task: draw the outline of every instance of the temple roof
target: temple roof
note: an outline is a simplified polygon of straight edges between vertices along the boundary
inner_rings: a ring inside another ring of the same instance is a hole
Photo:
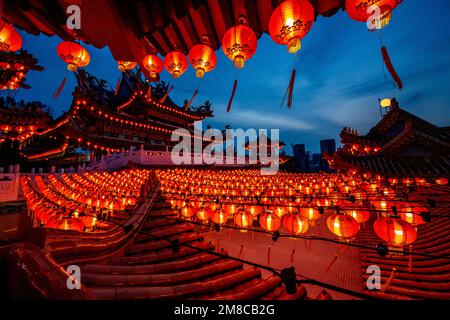
[[[78,1],[56,0],[27,0],[23,1],[4,1],[3,18],[18,27],[34,35],[41,33],[48,35],[57,35],[65,40],[81,40],[98,48],[108,46],[116,60],[135,61],[141,64],[144,56],[150,52],[158,52],[163,55],[172,50],[179,49],[186,54],[192,46],[199,43],[207,36],[211,47],[215,50],[219,49],[221,41],[226,30],[238,23],[241,18],[245,16],[247,23],[255,32],[258,38],[267,31],[270,17],[274,9],[281,1],[275,0],[249,0],[245,1],[227,0],[188,0],[142,1],[137,0],[121,1],[100,0]],[[319,16],[331,16],[344,7],[344,0],[310,0]],[[76,3],[82,11],[81,30],[69,30],[66,26],[67,15],[66,11],[67,5]]]

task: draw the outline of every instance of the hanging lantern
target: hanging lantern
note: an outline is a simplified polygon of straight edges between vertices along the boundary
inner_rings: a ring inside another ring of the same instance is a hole
[[[228,29],[225,33],[222,40],[222,48],[225,54],[233,63],[236,68],[241,69],[245,66],[245,62],[251,58],[256,51],[257,45],[257,38],[255,34],[251,28],[243,24],[239,24]]]
[[[246,206],[246,210],[250,212],[252,216],[256,217],[257,216],[261,213],[263,208],[260,206],[256,205],[252,205],[250,206]]]
[[[370,30],[382,29],[390,23],[392,12],[403,0],[374,0],[370,1],[362,0],[346,0],[345,4],[345,8],[350,18],[357,21],[365,22]],[[391,61],[386,47],[381,42],[382,46],[381,49],[383,60],[392,77],[396,83],[397,87],[401,90],[403,87],[402,81],[395,70]]]
[[[196,209],[190,206],[186,206],[181,209],[181,215],[186,218],[192,218],[196,213]]]
[[[244,210],[241,210],[234,215],[234,220],[235,224],[242,228],[248,228],[252,226],[253,220],[253,216],[248,212]]]
[[[124,72],[128,70],[131,70],[135,68],[137,64],[136,62],[126,61],[117,61],[118,65],[118,69],[122,72]]]
[[[155,79],[157,78],[159,73],[163,71],[164,65],[163,61],[156,55],[151,54],[153,55],[148,55],[144,57],[143,61],[143,65],[146,70],[149,71],[151,79]]]
[[[289,233],[297,235],[306,233],[309,227],[308,221],[304,218],[296,214],[288,214],[283,217],[283,225],[284,227]]]
[[[86,67],[90,62],[90,56],[87,50],[82,46],[77,43],[69,41],[65,41],[60,43],[57,48],[57,52],[59,56],[67,65],[68,70],[75,72],[80,67]]]
[[[366,210],[360,209],[356,209],[345,211],[345,215],[346,214],[353,217],[358,223],[362,223],[367,222],[370,218],[370,212]]]
[[[222,210],[217,210],[212,214],[211,219],[213,222],[213,223],[221,225],[226,223],[228,218],[228,215]]]
[[[241,69],[245,67],[245,62],[253,56],[256,51],[257,45],[257,37],[251,28],[243,24],[246,20],[242,19],[241,24],[232,27],[225,32],[222,41],[222,48],[225,54],[233,63],[237,69]],[[236,74],[230,98],[227,107],[227,112],[229,112],[236,92],[238,81]]]
[[[313,221],[318,219],[322,216],[321,215],[317,209],[310,207],[306,208],[299,209],[302,216],[311,221]]]
[[[315,19],[315,13],[314,8],[308,0],[286,0],[279,5],[273,12],[269,22],[269,33],[273,40],[275,42],[282,45],[287,45],[288,52],[294,53],[300,50],[301,46],[301,39],[310,31]]]
[[[217,61],[216,55],[213,49],[208,46],[209,45],[203,44],[198,44],[193,46],[189,52],[188,57],[189,61],[192,66],[196,71],[196,76],[199,78],[203,78],[206,72],[210,72],[216,67]]]
[[[22,45],[22,38],[18,32],[14,29],[14,27],[1,19],[0,20],[0,51],[13,52],[18,50],[21,49]]]
[[[281,224],[281,220],[279,216],[270,211],[268,211],[260,215],[259,222],[261,227],[265,230],[269,232],[273,232],[279,230]]]
[[[372,27],[377,29],[381,29],[387,26],[391,20],[392,12],[402,0],[376,0],[372,1],[358,0],[346,0],[345,7],[348,15],[354,20],[369,23]],[[376,14],[375,7],[371,6],[377,6],[380,10],[378,19],[376,19]],[[371,17],[374,20],[370,20]]]
[[[354,237],[358,233],[359,229],[359,224],[352,216],[339,214],[334,214],[329,216],[327,220],[327,226],[330,231],[331,232],[340,238],[345,239],[349,239]]]
[[[201,221],[204,222],[208,221],[210,217],[210,211],[209,211],[202,207],[203,208],[198,209],[196,213],[197,218]]]
[[[412,243],[416,240],[417,236],[417,231],[407,222],[399,218],[393,218],[385,217],[377,220],[374,224],[374,231],[378,236],[389,244],[398,246],[407,245]]]
[[[435,180],[436,184],[441,185],[447,185],[448,183],[448,179],[441,177],[442,178],[438,178]]]
[[[187,60],[185,56],[182,52],[178,51],[173,51],[168,53],[165,57],[164,61],[164,65],[166,69],[173,77],[174,78],[178,78],[187,70],[188,66]]]
[[[407,204],[403,206],[401,205],[398,207],[399,213],[400,218],[414,226],[420,225],[425,223],[425,222],[420,214],[423,212],[428,212],[429,210],[428,209],[423,207],[419,207],[413,204],[411,206]]]

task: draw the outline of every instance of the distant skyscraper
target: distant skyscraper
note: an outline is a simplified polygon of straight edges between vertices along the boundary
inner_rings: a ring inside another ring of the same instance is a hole
[[[298,165],[300,170],[305,171],[309,171],[309,163],[307,155],[305,149],[305,145],[303,144],[295,144],[293,147],[293,154],[296,161]]]
[[[326,152],[332,155],[336,150],[336,144],[335,139],[324,139],[326,140],[321,140],[320,143],[321,155],[323,155],[324,152]],[[321,169],[327,172],[329,172],[331,171],[326,160],[323,160],[323,157],[322,157],[321,162]]]

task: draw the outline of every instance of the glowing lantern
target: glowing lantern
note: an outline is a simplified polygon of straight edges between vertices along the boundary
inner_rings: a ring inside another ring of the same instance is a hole
[[[20,35],[14,28],[14,27],[1,19],[0,20],[0,51],[14,52],[22,48],[22,39]]]
[[[179,77],[187,70],[188,66],[187,60],[185,56],[182,52],[178,51],[173,51],[168,53],[165,57],[164,61],[164,65],[166,69],[173,77],[173,78],[177,78]]]
[[[310,30],[315,19],[315,13],[314,8],[308,0],[286,0],[279,5],[273,12],[269,22],[269,34],[276,43],[287,46],[290,53],[294,53],[301,49],[301,40]]]
[[[217,210],[212,214],[211,219],[213,222],[213,223],[221,225],[227,222],[228,216],[226,213],[221,210]]]
[[[302,234],[306,233],[309,227],[308,221],[304,218],[298,215],[294,214],[288,214],[283,217],[283,225],[286,230],[290,233],[298,235],[298,234]]]
[[[340,238],[347,239],[353,238],[357,234],[359,230],[359,224],[352,216],[339,214],[334,214],[329,216],[327,220],[327,226],[330,231],[334,234]]]
[[[349,210],[344,213],[346,214],[353,217],[358,223],[362,223],[367,222],[370,218],[370,212],[366,210],[359,209],[357,210]]]
[[[211,71],[215,68],[217,61],[216,55],[213,49],[208,46],[209,45],[203,44],[198,44],[193,46],[190,51],[188,55],[189,62],[196,71],[196,76],[199,78],[203,78],[205,73]]]
[[[448,179],[441,177],[443,178],[438,178],[435,180],[436,184],[441,185],[447,185],[448,183]]]
[[[227,204],[225,207],[225,209],[226,213],[230,216],[234,216],[234,215],[237,211],[238,210],[237,205],[233,204]]]
[[[414,226],[420,225],[426,223],[420,215],[420,213],[424,212],[428,212],[427,208],[422,207],[418,207],[414,205],[410,206],[408,205],[404,205],[406,206],[399,206],[399,215],[401,219],[409,223]]]
[[[201,208],[197,210],[196,215],[199,220],[204,222],[209,220],[210,216],[210,211],[209,211],[204,208]]]
[[[311,221],[313,221],[318,219],[322,216],[321,215],[317,209],[310,207],[308,208],[304,208],[300,210],[300,213],[307,219]]]
[[[390,218],[387,217],[376,220],[374,224],[374,230],[377,235],[382,239],[391,245],[395,245],[400,246],[409,244],[413,243],[416,239],[417,235],[417,231],[407,222],[399,218]]]
[[[60,43],[57,48],[57,52],[59,56],[67,65],[68,70],[75,72],[80,67],[84,67],[88,65],[90,61],[90,56],[87,50],[82,46],[77,43],[69,41],[65,41]]]
[[[259,222],[261,227],[265,230],[269,232],[273,232],[279,230],[281,224],[281,220],[279,216],[270,211],[269,211],[260,215]]]
[[[245,25],[241,24],[232,27],[226,31],[222,40],[222,47],[225,54],[231,61],[233,61],[235,67],[240,69],[245,66],[245,62],[251,58],[256,51],[257,45],[257,38],[255,34],[252,29]]]
[[[117,61],[118,65],[118,69],[122,72],[124,72],[128,70],[131,70],[135,68],[137,64],[136,62],[126,61]]]
[[[277,216],[281,218],[285,213],[285,207],[283,206],[274,206],[269,209],[274,212]]]
[[[262,207],[261,206],[253,205],[251,206],[247,206],[246,209],[250,212],[253,217],[254,215],[254,217],[259,215],[262,211]]]
[[[242,210],[241,210],[235,214],[234,217],[234,221],[236,224],[237,225],[242,228],[248,228],[252,226],[253,221],[253,217],[249,212]]]
[[[149,71],[151,78],[153,79],[157,78],[158,74],[163,71],[164,65],[163,61],[156,55],[148,55],[144,57],[143,61],[143,65],[146,70]]]
[[[387,26],[390,22],[393,11],[402,0],[374,0],[370,1],[362,0],[345,0],[345,8],[350,18],[354,20],[366,23],[369,29],[370,30],[381,29]],[[392,77],[395,81],[399,89],[403,89],[403,84],[400,78],[396,72],[392,64],[388,53],[386,47],[382,46],[381,50],[383,59],[386,66]]]
[[[194,216],[196,213],[196,209],[190,206],[186,206],[181,209],[181,215],[186,218],[190,218]]]

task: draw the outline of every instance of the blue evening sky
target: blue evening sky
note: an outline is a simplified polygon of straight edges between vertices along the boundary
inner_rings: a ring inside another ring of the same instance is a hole
[[[343,126],[350,126],[364,133],[380,119],[377,98],[396,96],[403,108],[439,126],[450,126],[450,32],[447,16],[450,12],[450,2],[446,0],[406,0],[394,11],[390,25],[381,32],[384,42],[387,47],[394,65],[405,85],[401,92],[394,87],[387,72],[384,77],[379,41],[376,34],[367,30],[365,24],[351,20],[343,10],[330,18],[318,17],[309,34],[304,38],[297,62],[297,76],[294,93],[294,103],[292,109],[279,106],[288,84],[293,63],[293,55],[288,54],[285,47],[275,44],[267,34],[263,35],[258,44],[257,52],[239,73],[239,85],[230,114],[225,112],[236,71],[221,50],[217,51],[218,65],[212,73],[206,74],[194,105],[207,100],[212,101],[215,117],[206,122],[221,130],[228,123],[234,128],[279,128],[281,137],[287,144],[286,151],[291,154],[290,144],[305,143],[308,150],[319,152],[319,139],[334,138],[339,142],[339,132]],[[28,90],[19,89],[15,94],[17,99],[39,100],[51,106],[56,117],[69,108],[71,100],[71,91],[75,85],[75,78],[69,72],[67,86],[58,100],[51,97],[65,75],[65,65],[56,54],[56,47],[61,40],[57,37],[33,36],[21,32],[24,39],[24,48],[34,54],[45,68],[44,72],[29,72],[27,82],[33,87]],[[108,80],[114,88],[120,73],[108,47],[101,50],[87,46],[91,56],[91,64],[87,67],[88,71],[101,78]],[[197,83],[192,66],[178,81],[171,97],[179,104],[191,96]],[[171,76],[163,70],[162,79],[168,81]]]

